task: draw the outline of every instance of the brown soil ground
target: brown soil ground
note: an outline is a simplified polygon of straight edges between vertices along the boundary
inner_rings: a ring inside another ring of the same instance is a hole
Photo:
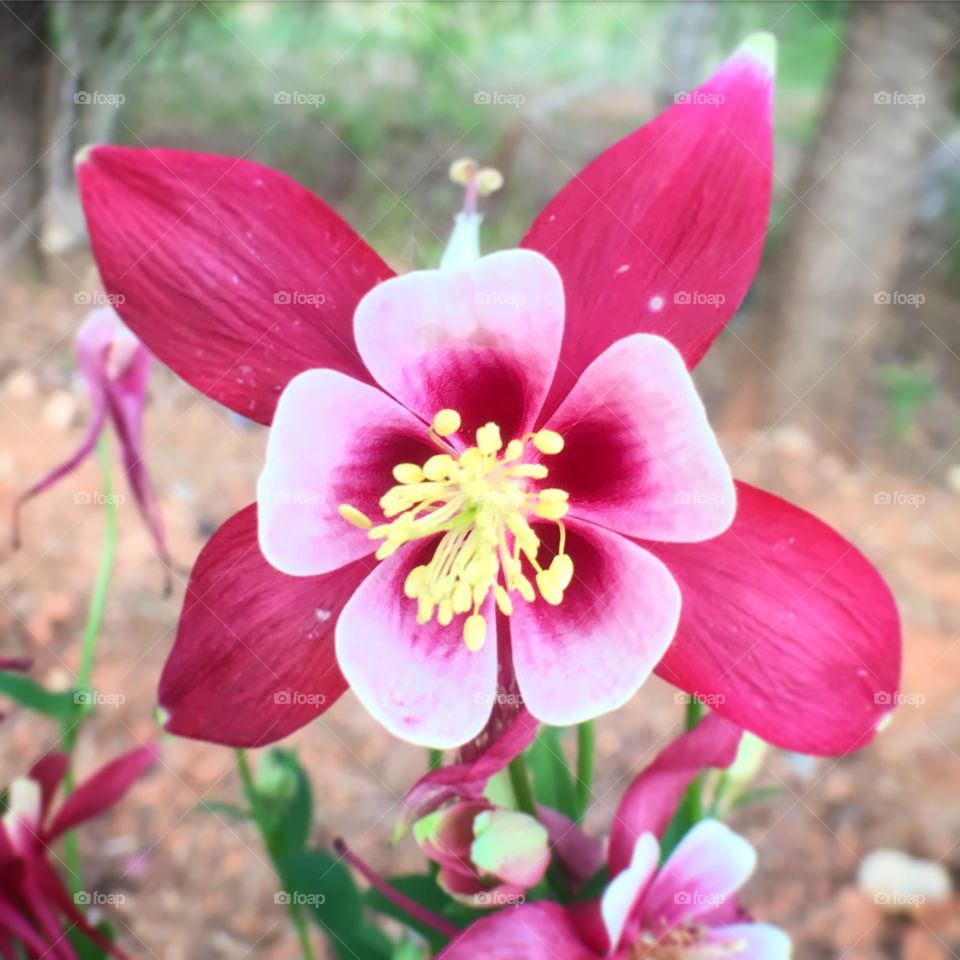
[[[762,779],[783,792],[737,814],[735,823],[759,845],[761,869],[746,891],[746,903],[757,915],[786,927],[796,939],[798,959],[947,960],[960,954],[960,902],[914,908],[892,917],[856,889],[857,865],[871,850],[889,846],[960,870],[960,703],[954,693],[960,673],[960,517],[953,492],[890,474],[874,462],[841,463],[784,431],[727,445],[739,476],[767,487],[816,512],[857,542],[890,579],[902,607],[906,639],[905,693],[916,695],[872,747],[838,762],[772,755]],[[140,958],[292,958],[299,955],[282,907],[274,904],[275,881],[252,829],[197,809],[200,799],[237,799],[239,787],[230,750],[167,738],[161,763],[116,810],[83,833],[89,887],[126,896],[112,915],[132,956]],[[0,552],[0,653],[32,656],[37,679],[57,688],[71,683],[103,525],[97,506],[76,502],[99,487],[92,462],[26,510],[24,549],[12,555],[5,537]],[[8,291],[0,337],[0,517],[8,514],[14,493],[67,453],[80,437],[86,406],[81,386],[71,370],[70,337],[83,312],[60,292],[19,289]],[[262,429],[242,425],[158,367],[147,424],[150,466],[161,494],[174,554],[186,569],[216,525],[252,499],[265,437]],[[161,596],[161,572],[130,500],[122,504],[118,570],[112,585],[95,686],[126,698],[118,707],[102,707],[82,734],[77,760],[84,771],[158,733],[153,718],[156,681],[171,644],[183,591],[182,578],[171,598]],[[389,843],[401,793],[423,769],[424,753],[388,738],[349,694],[325,717],[293,738],[316,786],[318,843],[343,834],[378,869],[415,868],[418,856],[409,841],[392,848]],[[599,722],[599,772],[592,826],[604,830],[626,781],[681,722],[670,690],[652,683],[628,708]],[[56,739],[51,725],[14,708],[0,734],[0,782],[6,782]],[[920,494],[918,505],[877,504],[878,490]],[[918,476],[940,456],[931,451],[917,469]]]

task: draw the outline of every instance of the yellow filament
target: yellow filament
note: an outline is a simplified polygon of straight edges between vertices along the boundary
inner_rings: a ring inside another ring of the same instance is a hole
[[[458,411],[443,409],[431,421],[430,434],[446,450],[427,459],[423,465],[402,462],[392,469],[396,483],[379,500],[385,521],[374,525],[363,513],[346,503],[338,508],[345,520],[367,530],[369,538],[382,541],[375,554],[379,560],[390,556],[404,544],[430,537],[437,541],[431,559],[409,571],[403,586],[404,595],[417,603],[417,622],[425,624],[435,617],[444,628],[461,615],[464,644],[472,651],[479,651],[486,641],[487,625],[480,608],[492,596],[503,616],[512,616],[515,592],[526,602],[534,602],[538,594],[547,604],[558,605],[573,579],[573,562],[565,551],[566,533],[562,520],[569,508],[568,492],[554,487],[537,488],[537,482],[545,479],[549,471],[543,463],[524,462],[531,444],[541,454],[557,453],[564,447],[561,435],[545,429],[504,444],[499,425],[489,422],[475,432],[475,444],[456,454],[440,438],[458,433],[463,423]],[[560,533],[558,551],[545,569],[538,561],[541,542],[530,521],[556,521]]]

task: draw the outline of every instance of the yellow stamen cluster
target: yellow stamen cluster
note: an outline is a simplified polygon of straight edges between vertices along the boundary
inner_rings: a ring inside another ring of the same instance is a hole
[[[384,559],[408,542],[441,535],[430,562],[413,568],[403,585],[406,596],[418,602],[418,623],[425,624],[435,616],[442,627],[450,624],[455,616],[466,614],[462,634],[467,647],[475,652],[484,645],[488,629],[480,608],[492,591],[498,609],[507,617],[513,612],[513,592],[529,603],[539,594],[548,604],[559,604],[573,577],[573,561],[565,552],[566,533],[562,520],[569,508],[567,492],[539,485],[549,474],[545,464],[527,461],[528,444],[544,455],[558,454],[564,446],[560,434],[544,429],[504,444],[497,424],[490,422],[476,430],[475,443],[458,454],[444,439],[459,432],[463,421],[456,411],[444,408],[435,415],[429,434],[443,450],[422,464],[400,463],[392,471],[397,483],[379,501],[387,522],[376,525],[352,505],[342,504],[338,511],[347,521],[367,531],[370,538],[382,540],[375,557]],[[559,548],[547,568],[537,560],[541,542],[530,524],[530,519],[553,521],[559,526]],[[530,566],[536,588],[524,571],[524,561]]]

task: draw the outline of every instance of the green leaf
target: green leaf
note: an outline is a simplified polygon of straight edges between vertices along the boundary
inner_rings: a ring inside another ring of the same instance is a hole
[[[425,949],[410,938],[405,937],[395,944],[392,956],[392,960],[429,960],[429,956]]]
[[[262,827],[267,845],[272,857],[276,860],[304,847],[308,840],[312,819],[313,799],[309,780],[294,752],[276,748],[266,752],[261,756],[254,785],[259,798],[262,817]]]
[[[0,694],[9,698],[23,707],[51,718],[64,726],[68,725],[82,705],[76,698],[76,691],[48,691],[28,677],[13,672],[0,672]]]
[[[277,860],[277,864],[284,890],[277,900],[307,910],[312,918],[326,932],[333,954],[340,960],[391,960],[392,945],[387,937],[366,918],[363,897],[345,864],[328,851],[298,849]]]
[[[67,937],[79,960],[109,960],[110,954],[84,936],[80,930],[74,926],[67,932]],[[102,920],[98,923],[93,927],[112,944],[116,941],[116,931],[106,920]]]
[[[528,765],[532,773],[534,794],[538,802],[564,814],[572,819],[577,819],[578,809],[574,780],[560,739],[564,732],[563,728],[542,726],[534,742],[526,754]]]

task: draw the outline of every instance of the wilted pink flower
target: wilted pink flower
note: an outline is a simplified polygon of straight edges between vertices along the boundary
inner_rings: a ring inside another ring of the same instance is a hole
[[[274,429],[258,503],[225,522],[197,560],[160,693],[173,732],[242,746],[276,741],[326,710],[351,683],[369,708],[399,734],[421,742],[452,744],[476,734],[492,705],[496,670],[514,671],[528,709],[546,721],[583,719],[623,702],[651,669],[774,744],[810,753],[842,753],[867,743],[892,702],[899,678],[900,624],[887,586],[855,547],[810,515],[748,485],[738,484],[735,507],[726,474],[684,370],[696,364],[742,300],[757,266],[770,207],[772,76],[771,42],[760,37],[743,46],[701,89],[601,155],[551,201],[515,250],[462,266],[392,279],[392,270],[329,208],[285,176],[244,160],[168,150],[92,149],[77,171],[96,258],[109,292],[122,296],[122,316],[157,355],[203,392]],[[380,499],[403,512],[415,477],[436,485],[452,526],[411,540],[392,514],[381,524]],[[484,500],[496,475],[508,547],[491,556],[487,536],[499,527],[464,509],[464,481],[445,460],[429,462],[447,444],[457,470],[476,469]],[[471,558],[470,537],[504,576],[467,597],[448,573]],[[345,522],[356,510],[379,526],[374,539]],[[526,498],[508,518],[505,504]]]
[[[66,938],[66,931],[76,926],[84,935],[112,956],[123,957],[123,953],[91,926],[76,904],[87,900],[82,896],[75,902],[52,864],[52,845],[67,832],[96,817],[116,803],[155,760],[158,750],[152,745],[132,751],[103,767],[54,809],[54,799],[69,765],[68,755],[53,751],[34,764],[29,773],[12,784],[7,797],[7,808],[0,822],[0,956],[16,956],[15,945],[21,945],[31,957],[75,958],[75,953]]]
[[[109,306],[93,310],[78,329],[75,344],[77,365],[86,382],[91,400],[90,422],[81,444],[71,456],[44,476],[17,499],[14,509],[14,542],[19,543],[20,511],[27,502],[79,467],[91,454],[109,419],[115,429],[127,478],[136,503],[164,565],[169,568],[169,558],[155,491],[149,477],[144,456],[142,424],[151,358],[150,353]]]

